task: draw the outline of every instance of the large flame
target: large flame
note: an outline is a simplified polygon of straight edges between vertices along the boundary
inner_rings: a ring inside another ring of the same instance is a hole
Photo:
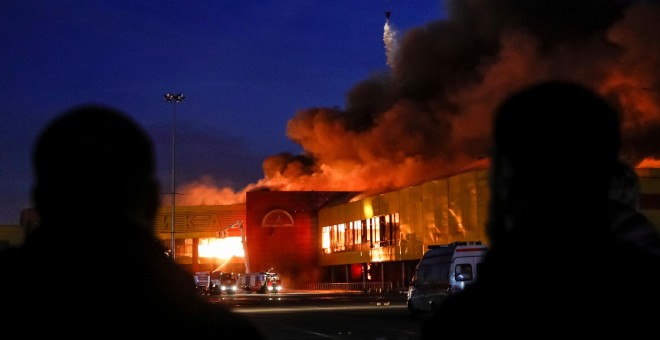
[[[660,159],[660,42],[657,25],[660,20],[660,6],[657,1],[575,0],[476,1],[448,0],[448,19],[409,30],[397,41],[396,58],[388,59],[389,68],[363,81],[348,91],[345,109],[316,107],[299,111],[287,122],[287,136],[306,151],[300,155],[284,153],[269,157],[263,162],[264,178],[238,192],[225,188],[219,188],[207,180],[187,184],[177,191],[186,193],[178,203],[183,205],[236,203],[245,198],[245,192],[260,187],[268,187],[277,190],[384,190],[422,181],[455,171],[489,153],[491,116],[499,102],[522,87],[541,80],[560,79],[576,81],[597,90],[621,111],[623,127],[622,158],[634,166],[646,159]],[[385,23],[385,39],[387,43],[389,23]]]
[[[206,258],[215,258],[225,260],[235,257],[244,257],[244,251],[240,237],[227,237],[225,238],[216,238],[200,239],[200,242],[198,246],[199,257]]]

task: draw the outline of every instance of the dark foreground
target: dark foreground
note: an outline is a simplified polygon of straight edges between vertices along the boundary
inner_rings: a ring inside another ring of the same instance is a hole
[[[232,296],[209,296],[209,302],[225,304],[236,312],[247,315],[261,330],[268,340],[298,339],[353,339],[412,340],[419,339],[420,320],[414,320],[409,316],[405,303],[405,294],[397,293],[381,294],[346,292],[287,292],[278,294],[239,294]]]

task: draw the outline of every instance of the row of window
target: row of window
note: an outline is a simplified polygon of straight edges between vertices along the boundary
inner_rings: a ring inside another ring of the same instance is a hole
[[[336,252],[362,250],[384,247],[389,247],[399,245],[401,238],[400,232],[399,213],[376,216],[366,219],[326,226],[322,227],[322,253],[326,254]]]

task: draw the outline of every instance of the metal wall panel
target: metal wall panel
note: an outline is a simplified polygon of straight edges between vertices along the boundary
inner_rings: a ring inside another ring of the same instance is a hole
[[[399,213],[401,241],[395,246],[380,248],[346,251],[321,255],[320,265],[334,265],[364,262],[372,262],[419,259],[430,244],[446,244],[457,241],[474,241],[479,240],[487,244],[484,227],[487,219],[488,199],[488,169],[475,169],[451,176],[426,182],[418,185],[403,188],[386,193],[361,198],[354,202],[322,209],[319,213],[319,227],[365,219],[372,217]],[[342,216],[342,206],[351,212]]]

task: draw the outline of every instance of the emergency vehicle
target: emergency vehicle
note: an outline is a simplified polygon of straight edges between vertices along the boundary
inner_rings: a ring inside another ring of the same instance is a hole
[[[242,289],[248,292],[267,293],[276,293],[282,290],[280,275],[277,273],[269,271],[267,272],[260,272],[239,274],[238,279],[238,286]]]
[[[232,273],[225,272],[219,271],[212,271],[211,274],[211,294],[234,294],[238,289],[237,282],[237,278],[236,274]]]
[[[194,276],[195,282],[199,293],[205,295],[219,295],[223,293],[228,294],[234,294],[238,290],[237,281],[237,277],[234,273],[230,273],[219,271],[206,271],[202,272],[196,272]]]
[[[195,272],[193,276],[196,289],[197,289],[198,293],[203,294],[207,294],[208,289],[210,281],[210,272],[208,271],[205,271],[201,272]]]
[[[407,299],[407,306],[410,314],[414,317],[424,312],[429,312],[445,298],[462,290],[477,279],[479,266],[487,250],[487,246],[478,241],[471,241],[467,242],[456,242],[446,245],[429,245],[427,250],[416,267],[408,288]]]

